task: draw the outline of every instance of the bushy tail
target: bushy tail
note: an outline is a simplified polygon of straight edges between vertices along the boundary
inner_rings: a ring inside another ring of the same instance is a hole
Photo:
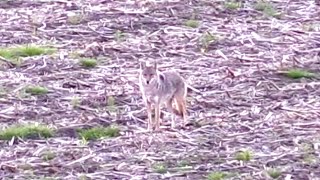
[[[173,110],[175,111],[174,113],[179,116],[185,119],[187,115],[186,102],[186,100],[184,98],[180,97],[175,97],[175,103],[177,107],[175,107],[177,108]]]

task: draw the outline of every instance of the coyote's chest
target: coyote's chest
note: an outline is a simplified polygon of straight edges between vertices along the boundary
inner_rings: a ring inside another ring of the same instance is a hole
[[[164,98],[166,98],[166,88],[162,83],[162,82],[157,81],[153,81],[149,84],[141,83],[141,87],[140,85],[141,90],[143,93],[145,97],[148,102],[149,103],[153,104],[162,103],[159,101],[163,101]]]
[[[162,90],[156,89],[158,90],[150,91],[145,91],[145,96],[147,101],[152,104],[160,104],[169,99],[171,99],[172,95],[172,93],[168,92],[160,91]]]
[[[146,94],[145,95],[148,102],[153,104],[159,101],[159,96],[155,93],[151,91],[152,92],[148,91],[144,93]]]

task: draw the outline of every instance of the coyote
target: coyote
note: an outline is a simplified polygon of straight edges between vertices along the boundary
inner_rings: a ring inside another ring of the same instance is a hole
[[[168,111],[172,113],[171,120],[171,128],[174,128],[175,124],[176,116],[177,115],[183,118],[183,126],[187,125],[186,124],[187,118],[186,100],[187,90],[187,85],[184,80],[177,72],[171,71],[160,72],[157,67],[157,63],[155,61],[152,65],[150,62],[141,62],[140,67],[139,84],[142,95],[143,100],[146,106],[148,117],[148,130],[152,130],[154,126],[152,119],[152,109],[155,113],[155,130],[159,130],[161,121],[160,122],[161,108],[164,103]],[[174,102],[177,108],[172,107]]]

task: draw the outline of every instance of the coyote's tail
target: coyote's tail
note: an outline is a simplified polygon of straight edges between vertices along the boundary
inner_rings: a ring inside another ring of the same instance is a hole
[[[175,111],[174,113],[179,116],[180,116],[185,119],[187,115],[187,113],[186,100],[182,97],[175,97],[175,103],[177,107],[173,110]]]

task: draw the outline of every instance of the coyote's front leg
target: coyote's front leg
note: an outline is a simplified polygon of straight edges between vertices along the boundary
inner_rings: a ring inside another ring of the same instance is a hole
[[[156,131],[160,129],[160,125],[161,121],[160,117],[161,113],[161,104],[160,99],[159,97],[155,97],[155,105],[154,103],[155,109],[155,129]]]

